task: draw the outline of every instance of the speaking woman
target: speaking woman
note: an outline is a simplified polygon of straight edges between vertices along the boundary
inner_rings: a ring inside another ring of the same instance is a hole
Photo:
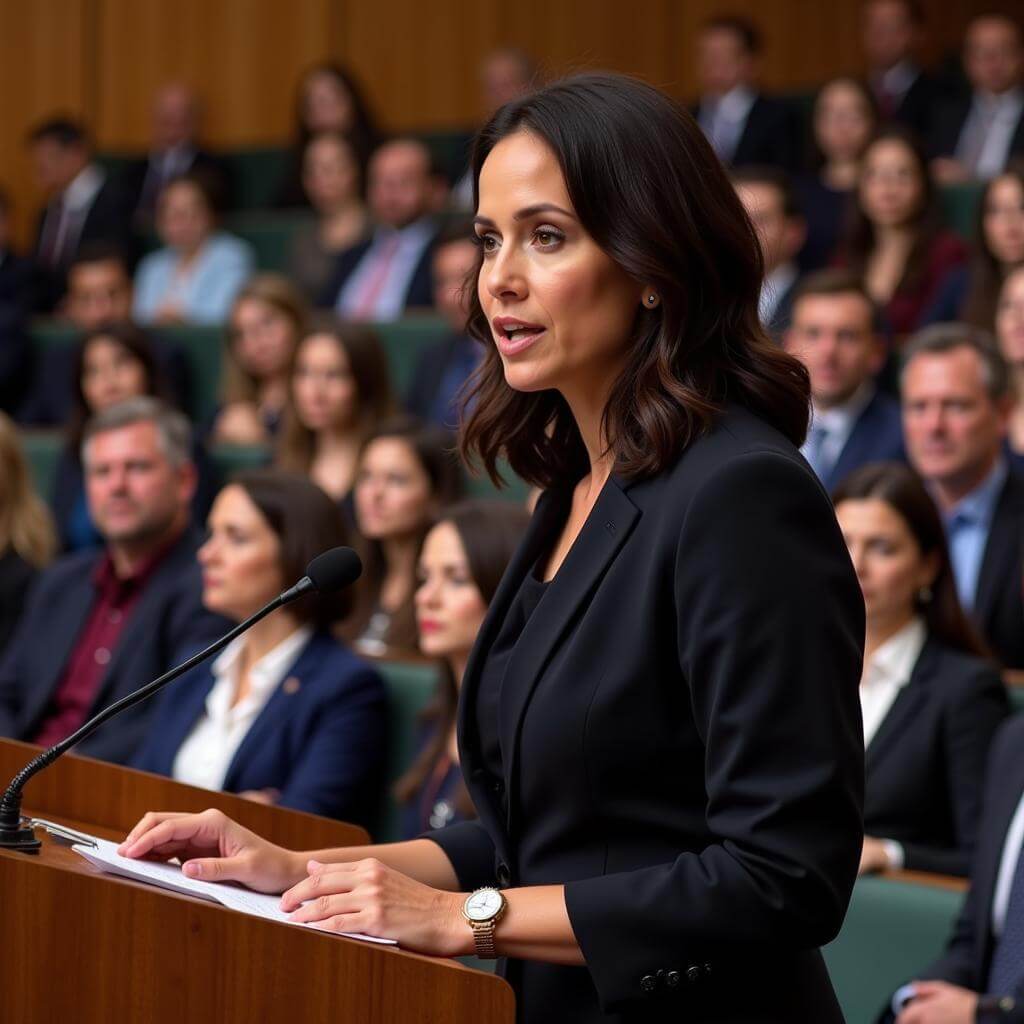
[[[474,952],[501,957],[523,1021],[841,1022],[842,1018],[817,948],[839,930],[856,873],[862,838],[863,755],[858,693],[865,616],[859,588],[827,497],[796,451],[807,426],[808,384],[800,368],[765,339],[756,316],[762,269],[755,235],[717,159],[692,120],[654,88],[616,76],[582,76],[556,84],[500,109],[477,139],[473,165],[481,259],[471,325],[487,348],[461,443],[492,471],[499,453],[545,493],[491,605],[463,679],[458,733],[462,768],[479,818],[394,845],[295,853],[267,843],[217,812],[146,815],[121,846],[126,855],[180,855],[193,876],[237,879],[281,898],[297,919],[395,937],[405,948],[447,956]]]

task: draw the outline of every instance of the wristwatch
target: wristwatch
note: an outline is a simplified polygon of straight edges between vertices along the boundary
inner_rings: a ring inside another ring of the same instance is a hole
[[[995,1024],[1000,1021],[1006,1020],[1016,1007],[1016,1000],[1011,996],[1003,996],[981,995],[978,1001],[975,1020],[979,1024]]]
[[[463,915],[473,930],[477,955],[482,959],[495,959],[497,955],[494,940],[494,935],[496,924],[504,914],[507,907],[507,900],[501,891],[492,887],[485,887],[476,890],[467,897],[463,906]]]

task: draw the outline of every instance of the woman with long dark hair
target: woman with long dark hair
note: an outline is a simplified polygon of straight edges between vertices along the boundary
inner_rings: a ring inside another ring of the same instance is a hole
[[[218,856],[218,875],[284,894],[281,905],[297,919],[395,937],[406,948],[439,955],[500,956],[523,1022],[664,1021],[837,1024],[843,1019],[817,947],[838,933],[854,882],[862,843],[863,750],[858,695],[864,622],[862,598],[830,502],[797,450],[808,427],[808,379],[800,365],[769,342],[757,318],[763,268],[757,238],[721,165],[693,119],[653,87],[616,75],[586,75],[555,84],[500,108],[476,140],[472,169],[481,260],[470,323],[486,350],[462,436],[463,450],[496,476],[501,455],[519,476],[544,489],[526,535],[502,578],[463,676],[458,731],[462,773],[479,817],[394,845],[297,853],[272,845],[219,814],[151,814],[134,828],[120,849],[130,856],[179,854],[191,876]]]
[[[923,483],[910,468],[898,463],[875,463],[853,472],[833,493],[836,510],[862,588],[866,609],[865,663],[860,690],[866,749],[865,837],[861,872],[899,868],[967,876],[981,809],[985,765],[992,736],[1008,711],[1005,687],[959,604],[941,518]]]

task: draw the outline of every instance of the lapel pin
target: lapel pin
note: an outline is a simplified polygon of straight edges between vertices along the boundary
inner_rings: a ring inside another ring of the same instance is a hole
[[[300,680],[294,676],[290,676],[283,682],[283,692],[287,695],[292,695],[298,692],[301,686]]]

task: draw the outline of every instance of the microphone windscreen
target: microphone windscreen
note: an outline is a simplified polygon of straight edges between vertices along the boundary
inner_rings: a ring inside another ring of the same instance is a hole
[[[362,564],[358,555],[353,549],[346,547],[336,547],[317,556],[307,566],[306,574],[312,582],[316,591],[321,594],[329,594],[339,591],[355,582],[362,574]]]

